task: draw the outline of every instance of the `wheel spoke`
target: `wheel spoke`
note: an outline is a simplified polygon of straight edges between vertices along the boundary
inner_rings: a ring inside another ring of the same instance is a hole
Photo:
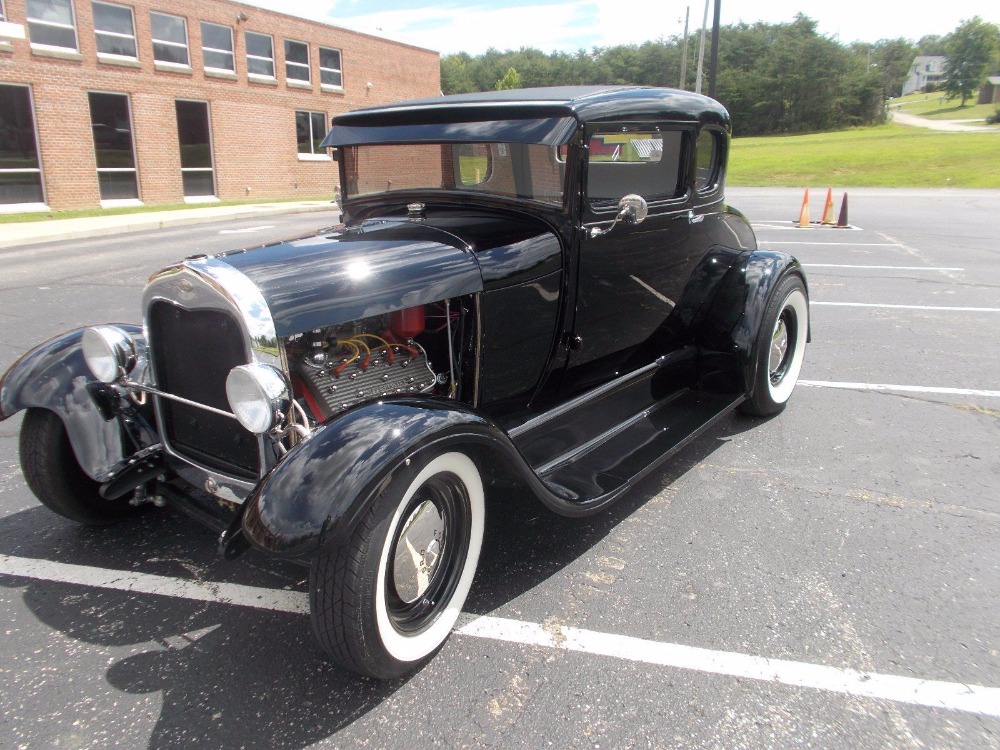
[[[784,316],[782,316],[778,321],[772,336],[769,359],[769,372],[772,377],[777,374],[785,358],[788,346],[788,331]]]

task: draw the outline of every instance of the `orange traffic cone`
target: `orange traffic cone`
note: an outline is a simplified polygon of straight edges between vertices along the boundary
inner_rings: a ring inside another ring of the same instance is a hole
[[[809,206],[809,189],[807,186],[800,211],[800,215],[798,225],[800,227],[810,227]]]
[[[831,226],[835,225],[833,209],[833,201],[832,188],[828,188],[828,192],[826,197],[823,214],[822,215],[821,224],[825,226]]]
[[[843,197],[842,204],[839,215],[838,221],[836,226],[840,228],[846,228],[850,227],[848,220],[848,196],[846,192]]]

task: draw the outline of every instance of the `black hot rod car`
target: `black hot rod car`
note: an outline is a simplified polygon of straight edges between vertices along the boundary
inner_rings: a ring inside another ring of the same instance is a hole
[[[21,461],[27,484],[47,507],[80,523],[105,524],[149,503],[174,505],[218,530],[221,554],[230,559],[249,547],[308,564],[312,626],[320,645],[336,662],[364,674],[388,678],[414,668],[444,643],[467,596],[480,554],[487,491],[493,479],[513,480],[555,513],[580,517],[604,509],[643,475],[733,409],[766,416],[785,407],[800,371],[809,328],[806,280],[795,258],[759,250],[747,219],[723,202],[730,119],[718,102],[688,92],[629,87],[581,87],[494,92],[407,102],[337,116],[323,146],[335,149],[342,188],[343,225],[303,238],[212,256],[194,256],[154,274],[145,288],[142,325],[99,325],[68,332],[28,352],[0,380],[0,419],[26,409],[20,436]]]

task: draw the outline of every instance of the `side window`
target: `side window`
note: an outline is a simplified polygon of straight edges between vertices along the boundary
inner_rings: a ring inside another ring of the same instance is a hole
[[[492,158],[490,146],[486,144],[460,144],[453,147],[454,151],[455,181],[456,185],[469,187],[478,185],[486,181],[490,178],[492,170]]]
[[[619,127],[594,132],[589,135],[587,193],[591,208],[597,211],[614,209],[623,196],[632,193],[639,194],[649,202],[668,200],[685,194],[681,176],[681,158],[684,132],[647,127]]]
[[[699,134],[696,142],[695,163],[695,189],[702,192],[714,189],[718,182],[720,175],[721,157],[720,138],[718,134],[709,130],[702,130]]]

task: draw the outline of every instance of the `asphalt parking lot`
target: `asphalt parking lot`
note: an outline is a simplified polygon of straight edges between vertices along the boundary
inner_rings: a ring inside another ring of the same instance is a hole
[[[799,385],[785,413],[762,423],[735,416],[724,420],[601,516],[580,520],[558,518],[514,495],[493,497],[479,573],[458,631],[426,667],[404,680],[384,684],[360,680],[323,662],[308,633],[303,569],[250,553],[230,564],[216,558],[213,535],[171,511],[152,512],[105,531],[82,529],[41,508],[24,485],[17,463],[17,417],[0,425],[0,748],[346,747],[763,748],[1000,748],[1000,243],[1000,191],[850,191],[850,229],[793,228],[802,191],[736,188],[729,201],[752,219],[762,248],[793,252],[807,268],[812,305],[812,337]],[[33,343],[81,323],[137,319],[141,286],[151,271],[177,257],[324,225],[318,215],[241,236],[254,226],[239,222],[0,252],[0,371]]]

